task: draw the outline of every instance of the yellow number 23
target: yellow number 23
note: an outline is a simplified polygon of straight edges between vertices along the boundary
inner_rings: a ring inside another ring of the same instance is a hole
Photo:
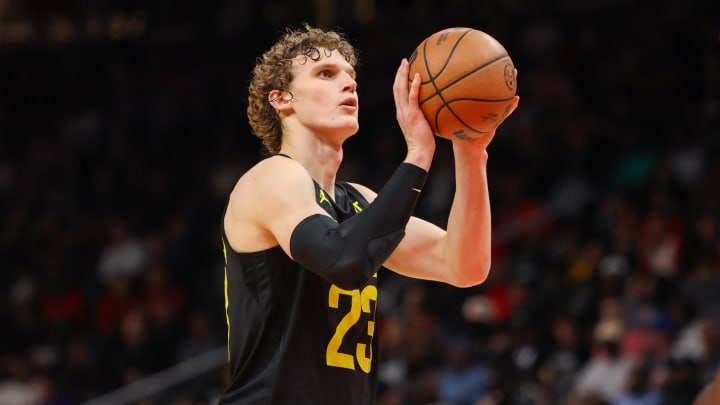
[[[330,308],[338,309],[340,295],[346,295],[351,297],[351,304],[350,309],[341,320],[337,326],[334,334],[327,345],[326,356],[326,362],[328,366],[338,367],[355,370],[355,360],[362,371],[369,373],[371,368],[372,352],[371,344],[374,333],[375,326],[373,309],[371,306],[371,301],[377,301],[378,292],[376,286],[372,285],[367,285],[361,290],[343,290],[333,284],[329,291],[328,302]],[[370,343],[370,349],[365,343],[357,343],[355,355],[340,352],[342,341],[345,335],[360,319],[362,313],[373,314],[372,320],[368,320],[367,331]],[[367,351],[370,356],[365,356]]]

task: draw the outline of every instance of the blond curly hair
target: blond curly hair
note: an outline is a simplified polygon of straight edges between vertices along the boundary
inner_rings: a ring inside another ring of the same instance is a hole
[[[293,61],[299,54],[316,62],[324,56],[320,49],[331,51],[337,50],[354,68],[358,61],[358,52],[349,42],[345,35],[338,31],[327,31],[304,24],[300,29],[287,29],[283,36],[268,50],[260,57],[256,61],[249,88],[247,115],[252,132],[261,139],[264,147],[271,154],[278,153],[281,145],[282,129],[279,115],[269,102],[268,95],[273,90],[287,90],[290,83],[293,79],[291,68]]]

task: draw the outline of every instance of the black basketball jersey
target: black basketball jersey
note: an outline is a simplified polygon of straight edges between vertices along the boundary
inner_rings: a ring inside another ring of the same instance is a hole
[[[289,258],[280,247],[249,253],[239,253],[231,250],[223,230],[223,246],[226,264],[225,271],[225,300],[228,329],[228,352],[230,372],[230,384],[219,403],[225,405],[365,405],[374,404],[377,379],[377,340],[375,336],[375,314],[378,291],[376,274],[363,288],[355,290],[343,290],[304,268]],[[359,192],[346,183],[339,182],[335,186],[335,201],[330,200],[325,191],[315,182],[317,203],[340,223],[369,205]]]

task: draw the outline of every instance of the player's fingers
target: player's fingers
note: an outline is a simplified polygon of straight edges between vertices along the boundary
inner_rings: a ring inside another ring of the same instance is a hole
[[[408,97],[409,97],[410,102],[417,102],[419,91],[421,79],[420,74],[416,72],[412,78],[411,79],[409,93]]]
[[[408,89],[408,65],[407,60],[403,58],[399,67],[397,71],[393,86],[393,90],[396,104],[398,106],[401,101],[406,100]]]

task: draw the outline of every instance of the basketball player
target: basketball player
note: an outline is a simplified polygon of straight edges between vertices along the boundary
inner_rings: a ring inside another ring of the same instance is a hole
[[[378,194],[362,185],[336,181],[336,174],[343,158],[343,142],[358,131],[359,103],[355,69],[356,51],[340,33],[309,27],[289,31],[257,61],[249,89],[248,115],[253,131],[272,155],[256,164],[240,178],[230,196],[224,219],[225,288],[230,382],[220,404],[365,405],[374,403],[377,375],[377,346],[375,318],[378,297],[377,276],[382,266],[409,277],[445,282],[462,288],[484,282],[490,266],[490,240],[491,220],[486,176],[487,148],[494,134],[471,141],[454,142],[457,188],[446,231],[411,215],[423,185],[435,151],[435,139],[418,105],[419,74],[408,84],[409,61],[402,59],[393,87],[397,119],[408,149],[404,160]]]

